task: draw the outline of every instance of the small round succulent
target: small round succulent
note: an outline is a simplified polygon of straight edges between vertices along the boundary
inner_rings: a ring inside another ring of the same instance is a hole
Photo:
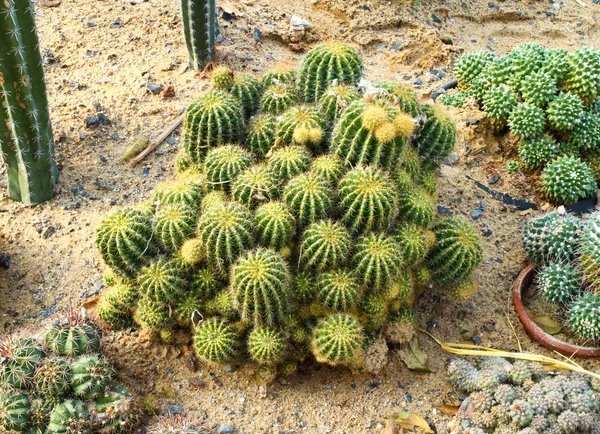
[[[580,248],[579,266],[585,281],[598,293],[600,286],[600,224],[600,213],[592,213],[585,223],[581,237]]]
[[[266,327],[260,327],[253,329],[248,336],[248,352],[252,358],[254,360],[260,364],[273,364],[281,361],[285,355],[286,345],[286,341],[282,333],[274,328]]]
[[[271,248],[278,251],[281,250],[289,245],[295,232],[295,219],[285,205],[281,202],[272,201],[264,204],[257,208],[255,215],[257,226],[257,234],[259,243],[265,247]]]
[[[413,188],[413,189],[402,191],[398,196],[398,204],[399,214],[404,221],[415,223],[423,227],[429,226],[432,222],[436,214],[436,207],[434,199],[422,188]]]
[[[193,266],[197,265],[206,260],[206,253],[201,240],[198,238],[192,238],[185,241],[182,245],[180,251],[180,257],[183,262],[188,265]]]
[[[284,184],[289,180],[307,170],[311,162],[312,158],[311,154],[305,146],[290,145],[275,149],[268,158],[268,167],[275,179],[279,180],[280,184]]]
[[[209,300],[205,303],[204,308],[205,312],[210,315],[217,315],[223,318],[232,320],[236,318],[238,312],[237,311],[232,300],[231,292],[228,288],[217,293],[213,298]]]
[[[268,113],[263,113],[251,118],[248,124],[246,135],[245,144],[255,158],[264,158],[269,151],[274,145],[276,137],[277,119],[275,116]]]
[[[173,203],[162,205],[158,208],[154,221],[154,231],[164,248],[168,251],[176,251],[181,247],[185,240],[189,238],[193,235],[196,228],[197,214],[196,210],[186,205]]]
[[[89,356],[83,356],[73,362],[72,369],[73,376],[72,381],[73,393],[77,396],[86,400],[91,400],[103,395],[107,387],[112,380],[114,375],[114,371],[108,362],[97,355],[91,355]]]
[[[163,204],[188,205],[191,207],[197,207],[204,197],[204,191],[206,182],[201,177],[193,178],[181,174],[179,178],[174,181],[159,184],[155,189],[153,193],[153,201]]]
[[[518,103],[518,97],[511,87],[504,84],[497,85],[484,94],[483,99],[483,107],[488,117],[489,117],[497,121],[507,121]]]
[[[262,88],[261,82],[255,78],[247,74],[236,74],[233,79],[229,88],[229,92],[237,98],[241,103],[244,115],[247,118],[253,115],[259,107]]]
[[[265,88],[274,84],[279,83],[295,83],[297,78],[297,70],[293,69],[288,66],[283,64],[278,64],[280,65],[275,65],[275,67],[265,73],[262,79],[262,84]]]
[[[586,339],[594,341],[600,339],[600,296],[591,293],[587,293],[575,299],[570,305],[568,312],[568,322],[571,328],[579,335]]]
[[[586,47],[582,47],[570,53],[568,57],[569,65],[569,70],[566,75],[565,86],[566,90],[577,95],[583,100],[587,102],[591,102],[600,97],[600,74],[598,74],[598,65],[600,62],[600,51]]]
[[[545,192],[552,201],[561,204],[568,205],[576,202],[580,199],[587,198],[595,194],[597,190],[597,186],[593,170],[585,163],[580,158],[572,156],[566,156],[557,158],[548,164],[541,176],[542,186]]]
[[[554,303],[561,304],[567,303],[573,299],[579,292],[581,285],[581,277],[577,268],[567,263],[556,262],[558,263],[551,263],[543,267],[537,277],[538,289],[547,301]]]
[[[473,80],[482,73],[487,66],[496,59],[495,53],[485,50],[480,51],[474,51],[461,55],[454,66],[454,72],[459,84],[462,89],[468,89],[468,88]]]
[[[557,420],[557,424],[560,428],[565,434],[573,434],[581,432],[579,429],[580,427],[580,416],[576,413],[570,410],[567,410],[559,415]]]
[[[524,78],[521,83],[522,95],[525,102],[541,107],[546,107],[549,103],[552,105],[556,98],[558,90],[556,77],[544,69],[541,69]],[[550,110],[548,106],[549,122],[552,123],[550,116]]]
[[[434,233],[425,229],[421,226],[414,223],[403,223],[396,229],[395,233],[399,244],[402,248],[404,252],[405,263],[408,265],[413,265],[422,262],[425,258],[429,250],[435,241],[435,237]]]
[[[39,363],[35,370],[33,378],[33,383],[35,387],[35,391],[41,395],[46,397],[58,397],[67,393],[71,387],[71,381],[72,375],[70,366],[63,360],[55,358],[46,358]]]
[[[274,115],[279,115],[299,101],[298,92],[295,83],[285,83],[281,82],[277,83],[274,83],[266,87],[260,100],[260,107],[262,112]]]
[[[365,338],[362,328],[357,320],[351,316],[346,314],[333,314],[322,319],[318,322],[313,331],[313,336],[311,344],[312,352],[318,362],[334,365],[345,364],[350,364],[356,361],[357,357],[362,353],[362,349]]]
[[[214,363],[227,363],[233,360],[236,356],[239,350],[239,334],[232,325],[228,324],[225,320],[215,317],[206,320],[194,330],[194,348],[198,356],[203,360]]]
[[[352,260],[353,265],[361,282],[365,285],[374,288],[381,288],[392,279],[396,276],[404,260],[403,256],[402,247],[391,237],[381,233],[371,233],[361,237],[356,241],[355,250]]]
[[[143,327],[143,328],[153,332],[160,332],[158,331],[169,329],[175,325],[175,321],[170,314],[170,309],[166,306],[162,304],[154,302],[145,298],[141,298],[134,316],[134,320]]]
[[[507,372],[508,378],[511,383],[518,386],[522,386],[526,381],[531,380],[532,374],[527,362],[522,360],[518,360],[508,367]]]
[[[48,348],[53,352],[62,356],[78,356],[99,351],[100,345],[100,331],[97,325],[90,322],[89,319],[81,314],[72,312],[69,316],[58,322],[53,323],[45,337],[45,341]]]
[[[327,89],[319,99],[317,104],[321,113],[325,120],[327,122],[332,125],[335,123],[341,114],[350,104],[352,102],[360,98],[360,94],[354,86],[335,83],[328,87]]]
[[[447,380],[460,389],[469,393],[478,390],[479,386],[479,373],[475,367],[470,363],[461,359],[453,359],[447,367]]]
[[[318,270],[323,270],[333,266],[341,265],[345,262],[349,253],[352,241],[350,233],[341,223],[331,220],[324,220],[313,223],[308,226],[303,235],[303,239],[300,248],[300,261],[304,266],[316,268]]]
[[[549,125],[559,131],[566,132],[571,131],[579,125],[584,110],[582,101],[577,95],[566,92],[560,92],[548,105],[546,113]]]
[[[184,172],[186,170],[191,167],[194,163],[189,155],[184,151],[186,150],[181,150],[176,154],[175,161],[175,165],[178,173]]]
[[[463,108],[466,106],[467,102],[472,96],[469,91],[462,91],[454,93],[445,93],[438,98],[437,101],[447,106],[451,106],[459,108]]]
[[[498,403],[503,404],[509,404],[513,402],[517,397],[517,393],[516,389],[512,386],[507,384],[500,384],[495,388],[494,393],[494,398]]]
[[[582,226],[581,222],[575,217],[569,214],[564,214],[554,211],[531,220],[526,225],[523,232],[523,242],[526,252],[531,259],[538,264],[543,264],[549,261],[569,261],[574,260],[579,246],[580,234]]]
[[[317,286],[316,277],[313,272],[301,270],[293,274],[293,291],[295,296],[299,302],[303,304],[307,304],[312,301],[313,301],[316,296],[317,292]]]
[[[423,105],[423,112],[426,120],[413,144],[421,157],[425,167],[434,168],[437,162],[449,156],[455,145],[456,141],[456,129],[455,125],[449,117],[440,109],[431,105]]]
[[[519,145],[519,156],[527,168],[532,169],[543,167],[560,154],[561,150],[560,145],[551,136],[540,136],[529,139],[522,139]]]
[[[306,173],[298,175],[290,180],[283,191],[283,200],[286,204],[294,216],[301,225],[307,225],[315,221],[326,217],[331,210],[333,205],[333,197],[332,190],[322,178],[317,175],[310,173]]]
[[[518,160],[512,159],[510,159],[504,162],[504,169],[505,169],[507,173],[513,175],[518,173],[521,169],[521,164]]]
[[[143,268],[138,276],[137,283],[141,294],[154,302],[166,304],[170,302],[174,302],[185,292],[187,284],[184,271],[175,260],[160,259]]]
[[[310,172],[315,174],[321,177],[328,182],[332,184],[336,184],[345,172],[345,168],[342,159],[337,155],[327,153],[329,154],[324,154],[314,159],[310,166]]]
[[[585,110],[580,116],[578,125],[568,135],[568,144],[579,150],[587,151],[592,154],[593,154],[600,145],[600,110],[597,114],[590,110]]]
[[[76,400],[68,400],[61,403],[54,408],[51,413],[49,423],[46,429],[46,434],[70,434],[81,433],[83,434],[91,432],[90,415],[86,405],[82,401]]]
[[[510,114],[508,122],[512,133],[523,139],[532,139],[541,135],[546,124],[545,112],[540,108],[534,105],[526,103],[518,103]]]
[[[229,67],[224,65],[221,65],[214,68],[212,72],[212,81],[216,89],[225,90],[229,90],[233,83],[234,78],[234,74],[233,70]]]
[[[335,311],[344,311],[349,312],[358,307],[361,301],[363,292],[356,278],[350,272],[341,269],[319,274],[317,281],[317,296],[320,302]]]
[[[569,51],[563,48],[558,48],[554,49],[545,49],[545,60],[542,69],[543,71],[548,73],[558,81],[562,81],[566,76],[570,69],[569,58]]]
[[[453,285],[450,291],[450,294],[453,299],[454,300],[460,303],[463,303],[469,300],[478,292],[479,286],[477,280],[472,278],[468,278],[464,280],[454,284]]]
[[[250,165],[251,161],[251,157],[250,153],[239,145],[223,145],[210,150],[206,157],[205,165],[206,175],[210,186],[215,189],[222,189],[228,191],[232,183],[235,179],[244,169]]]
[[[277,125],[276,136],[284,145],[293,143],[298,145],[307,147],[315,152],[319,152],[321,143],[324,137],[324,123],[319,111],[316,107],[309,105],[299,105],[291,107],[279,116]]]
[[[244,204],[253,209],[260,205],[269,201],[272,197],[277,195],[275,190],[276,186],[276,181],[269,170],[265,165],[253,165],[242,171],[232,184],[231,193],[232,199],[240,203]]]

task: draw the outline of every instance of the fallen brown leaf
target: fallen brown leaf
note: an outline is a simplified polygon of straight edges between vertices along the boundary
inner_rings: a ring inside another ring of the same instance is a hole
[[[228,0],[223,0],[218,3],[219,7],[224,11],[236,17],[241,17],[244,15],[238,7]]]
[[[429,425],[425,419],[421,416],[413,413],[407,412],[401,412],[390,415],[390,420],[392,421],[401,428],[404,429],[414,430],[415,427],[421,428],[424,432],[429,434],[433,434],[434,432]]]
[[[434,408],[444,414],[450,416],[455,416],[459,410],[459,406],[441,405],[435,405]]]
[[[392,421],[388,419],[388,420],[385,421],[385,426],[381,433],[382,434],[399,434],[399,427]]]
[[[537,316],[532,312],[528,310],[527,312],[533,322],[545,332],[551,335],[555,335],[561,332],[562,328],[562,325],[548,316],[544,315]]]
[[[61,4],[61,0],[51,0],[44,2],[40,5],[43,7],[56,7],[60,5]]]
[[[428,358],[427,353],[423,351],[416,336],[413,337],[403,348],[400,352],[401,358],[405,363],[409,369],[422,372],[431,372],[430,368],[427,365]]]

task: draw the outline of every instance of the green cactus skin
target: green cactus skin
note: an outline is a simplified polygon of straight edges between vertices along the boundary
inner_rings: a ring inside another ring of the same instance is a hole
[[[415,223],[423,227],[428,227],[433,220],[436,214],[436,207],[435,200],[422,188],[416,188],[409,190],[405,190],[398,195],[398,212],[400,217],[408,222]]]
[[[46,430],[46,434],[86,434],[91,433],[90,415],[86,405],[82,402],[78,400],[67,400],[56,406],[50,416],[50,421]]]
[[[289,84],[295,84],[297,79],[297,70],[294,69],[282,64],[276,66],[271,70],[266,72],[262,79],[262,84],[265,88],[274,84],[280,83]]]
[[[311,162],[312,158],[311,154],[307,148],[303,146],[290,145],[276,149],[268,159],[268,167],[272,174],[281,184],[285,184],[289,180],[307,170]]]
[[[178,173],[184,172],[186,170],[190,168],[194,164],[190,157],[184,150],[180,150],[176,155],[175,160],[175,166]]]
[[[594,341],[600,339],[600,296],[595,294],[587,293],[576,299],[570,304],[568,312],[568,322],[571,328],[580,336],[588,340]]]
[[[198,180],[193,180],[187,177],[182,173],[179,179],[171,182],[165,182],[158,185],[153,192],[153,202],[159,201],[162,205],[167,204],[173,204],[178,206],[185,205],[192,207],[198,207],[204,196],[205,182],[198,182]]]
[[[361,79],[363,72],[362,58],[359,51],[355,47],[340,43],[321,44],[309,51],[303,60],[298,76],[297,82],[303,99],[309,103],[317,102],[327,88],[335,82],[342,84],[357,84]]]
[[[354,86],[339,84],[333,84],[327,88],[327,89],[319,99],[317,105],[326,123],[333,126],[342,113],[350,104],[352,102],[360,98],[360,94]]]
[[[429,266],[433,273],[434,280],[443,284],[450,284],[467,279],[480,264],[483,258],[483,251],[479,239],[474,230],[467,222],[456,218],[449,218],[441,221],[432,228],[437,240],[430,251],[429,260]]]
[[[399,272],[397,276],[381,289],[380,293],[387,302],[393,302],[388,306],[391,312],[395,313],[401,308],[410,307],[414,304],[413,277],[410,271],[404,269]]]
[[[212,188],[229,191],[231,184],[241,172],[249,166],[251,162],[251,157],[250,153],[239,145],[223,145],[210,150],[206,157],[205,166],[206,173],[209,184]]]
[[[566,156],[557,158],[548,164],[541,176],[542,186],[549,199],[558,204],[569,205],[576,202],[581,199],[590,197],[596,193],[597,187],[593,170],[585,163],[580,158],[572,156]]]
[[[263,246],[269,248],[279,251],[290,245],[293,236],[295,232],[295,220],[293,216],[287,208],[282,202],[272,201],[262,205],[256,210],[255,217],[257,225],[257,234],[259,243]]]
[[[347,173],[339,183],[339,209],[341,213],[341,220],[354,232],[377,230],[386,230],[397,214],[397,198],[393,183],[384,171],[369,167],[359,167]]]
[[[112,329],[119,330],[127,329],[133,325],[132,318],[133,311],[137,303],[138,295],[137,289],[130,285],[125,283],[118,283],[107,290],[101,297],[98,303],[98,318]]]
[[[260,104],[261,112],[268,113],[275,115],[279,115],[284,112],[290,107],[299,102],[298,92],[294,83],[277,83],[268,86],[265,89],[260,100]]]
[[[455,302],[462,303],[472,299],[479,290],[479,286],[477,281],[471,277],[467,279],[454,284],[453,285],[450,291],[450,295]]]
[[[532,169],[543,167],[549,162],[559,155],[561,151],[560,146],[551,136],[542,136],[527,140],[522,140],[519,145],[519,156],[527,168]]]
[[[581,237],[580,246],[579,266],[585,282],[589,284],[596,292],[600,292],[600,213],[592,213],[584,226]],[[577,247],[577,240],[571,242]]]
[[[216,13],[216,0],[210,0],[197,1],[189,0],[181,0],[181,11],[183,26],[184,36],[188,52],[189,62],[189,66],[193,69],[198,70],[202,70],[214,60],[216,39],[218,33]]]
[[[389,322],[389,318],[388,301],[380,294],[370,292],[366,294],[362,308],[362,312],[365,314],[364,322],[366,329],[370,332],[375,332],[381,329],[385,324]]]
[[[241,103],[245,117],[248,118],[254,114],[259,107],[262,88],[260,81],[253,77],[247,74],[236,74],[233,80],[231,87],[229,88],[229,92],[237,98]]]
[[[393,121],[399,111],[392,106],[385,104],[369,104],[361,99],[351,103],[349,107],[342,113],[331,135],[330,151],[343,159],[346,166],[353,167],[370,164],[391,170],[395,164],[398,155],[405,143],[405,139],[397,136]],[[387,127],[393,128],[391,136],[382,137],[378,132]]]
[[[359,306],[362,300],[363,291],[356,278],[354,278],[350,272],[343,270],[335,270],[329,272],[323,273],[318,276],[317,284],[319,301],[329,308],[335,311],[339,311],[348,312],[352,311]]]
[[[436,172],[431,170],[423,170],[420,177],[418,181],[418,185],[420,185],[426,193],[434,197],[437,191],[437,179]]]
[[[600,147],[600,111],[596,113],[590,110],[582,112],[578,125],[569,133],[568,138],[569,141],[572,146],[583,151],[591,151],[593,152]]]
[[[415,183],[409,173],[403,168],[400,165],[394,169],[391,175],[395,187],[398,192],[415,188]]]
[[[161,258],[141,270],[137,280],[140,293],[145,297],[154,302],[164,304],[177,301],[182,294],[186,291],[186,277],[183,269],[178,265],[176,261]]]
[[[208,209],[199,219],[198,230],[198,236],[205,247],[209,263],[221,269],[232,263],[245,250],[251,248],[254,244],[254,231],[255,223],[252,214],[245,206],[232,202]]]
[[[545,107],[549,103],[552,105],[558,91],[556,78],[554,76],[542,69],[533,73],[527,77],[524,78],[521,84],[523,98],[525,102],[541,107]],[[552,123],[550,116],[550,111],[548,108],[549,121]],[[561,98],[560,94],[557,98]]]
[[[243,115],[239,101],[230,94],[216,90],[205,94],[193,102],[187,107],[185,115],[181,143],[194,162],[202,164],[209,150],[213,147],[229,143],[239,143],[243,133]]]
[[[285,338],[281,332],[275,329],[268,327],[259,327],[252,330],[248,337],[248,352],[253,360],[260,364],[274,364],[279,362],[285,357],[286,343]]]
[[[421,226],[415,223],[402,223],[395,231],[397,241],[404,251],[404,258],[405,264],[411,266],[422,262],[425,258],[429,250],[435,241],[435,236],[432,232],[425,229]]]
[[[152,223],[142,212],[129,208],[124,208],[113,212],[101,222],[96,232],[96,244],[103,259],[113,269],[128,278],[134,278],[140,267],[146,264],[150,257],[157,251],[152,239]]]
[[[440,96],[436,101],[446,106],[450,106],[460,108],[464,108],[469,100],[473,97],[469,91],[463,91],[465,92],[450,93],[446,93]]]
[[[401,246],[391,237],[383,234],[371,233],[361,237],[356,241],[355,252],[352,259],[353,265],[361,283],[369,287],[376,288],[381,288],[396,276],[403,262],[403,254]]]
[[[37,364],[46,357],[41,345],[36,339],[27,337],[16,340],[10,349],[12,355],[12,359],[16,365],[21,366],[27,369],[34,369]]]
[[[399,158],[400,168],[406,171],[415,182],[419,181],[422,175],[423,169],[421,159],[416,149],[412,145],[407,144],[400,153]]]
[[[532,139],[541,135],[546,124],[546,118],[543,110],[540,108],[531,104],[523,103],[519,103],[510,114],[508,123],[513,134],[523,139]]]
[[[523,231],[523,242],[526,253],[536,264],[540,265],[552,261],[562,261],[566,262],[575,260],[579,248],[580,232],[582,228],[582,224],[576,217],[566,214],[564,215],[557,212],[552,212],[531,220],[526,225]]]
[[[504,168],[507,173],[513,175],[518,174],[521,169],[521,164],[518,160],[512,159],[508,159],[504,164]]]
[[[375,83],[374,88],[383,89],[388,93],[383,99],[390,99],[393,104],[398,105],[401,111],[409,114],[414,117],[421,115],[421,106],[417,94],[407,85],[403,83],[394,81],[381,81]]]
[[[479,381],[479,373],[471,363],[461,359],[455,359],[447,366],[447,380],[461,390],[470,393],[477,390]]]
[[[33,369],[19,364],[13,359],[9,358],[0,366],[0,383],[4,383],[11,387],[18,389],[24,389],[28,387],[32,380],[33,374]]]
[[[72,366],[72,371],[73,375],[72,380],[73,393],[77,396],[86,400],[91,400],[103,395],[107,387],[112,380],[114,373],[112,368],[107,361],[95,355],[81,357],[74,362]]]
[[[365,337],[362,327],[356,319],[346,314],[333,314],[322,319],[318,322],[313,331],[313,336],[311,344],[312,352],[318,362],[325,363],[335,366],[337,365],[350,364],[355,361],[362,354]]]
[[[57,397],[63,395],[69,391],[71,386],[71,380],[72,376],[70,367],[64,360],[52,358],[47,358],[40,362],[35,371],[33,378],[33,382],[36,392],[45,397]]]
[[[489,51],[474,51],[462,55],[458,58],[456,63],[454,66],[454,72],[461,89],[468,89],[474,79],[481,74],[488,65],[496,59],[496,55]]]
[[[200,213],[203,214],[207,212],[211,208],[217,205],[222,205],[228,202],[228,197],[226,193],[222,191],[210,191],[202,200],[200,206]]]
[[[231,193],[233,200],[246,205],[252,209],[254,209],[260,205],[268,201],[273,197],[277,195],[275,189],[276,185],[276,181],[266,165],[254,165],[249,167],[239,174],[239,175],[232,184]]]
[[[30,401],[27,395],[16,390],[8,389],[0,396],[0,427],[3,427],[8,430],[13,430],[17,432],[26,432],[30,423],[29,411],[31,406]]]
[[[51,351],[62,356],[80,356],[85,354],[98,352],[100,345],[100,332],[96,325],[86,322],[80,324],[56,323],[51,326],[45,338],[46,344]]]
[[[568,91],[577,95],[586,102],[590,102],[600,97],[600,75],[598,72],[598,65],[600,62],[600,52],[586,47],[583,47],[571,53],[568,57],[570,65],[569,71],[566,76],[565,87]]]
[[[316,296],[317,290],[317,286],[316,277],[313,272],[300,270],[294,273],[293,278],[293,289],[295,297],[303,304],[307,304],[314,300]]]
[[[206,260],[206,254],[201,240],[197,238],[192,238],[185,241],[182,245],[180,251],[180,257],[184,264],[191,266],[194,266],[199,264]]]
[[[417,138],[413,144],[421,157],[425,167],[434,168],[436,162],[448,157],[454,148],[456,141],[456,128],[453,122],[439,109],[433,106],[427,104],[423,106],[423,112],[427,117],[425,123],[421,129]]]
[[[156,214],[154,230],[157,237],[161,242],[162,246],[168,251],[176,251],[181,247],[185,240],[193,236],[196,228],[197,217],[198,215],[195,209],[181,204],[168,204],[159,206]]]
[[[231,299],[231,292],[227,289],[219,292],[210,300],[206,303],[205,308],[206,313],[210,315],[218,315],[225,318],[233,320],[237,316],[237,312]]]
[[[546,112],[549,125],[559,131],[567,132],[572,130],[577,127],[583,114],[584,110],[583,104],[580,98],[576,95],[566,92],[561,92],[557,97],[552,100],[549,104]]]
[[[344,173],[346,169],[342,160],[340,157],[334,154],[324,154],[314,159],[310,166],[310,172],[319,176],[332,185],[336,185]]]
[[[284,319],[290,308],[291,281],[289,272],[283,258],[272,250],[259,248],[248,252],[239,258],[232,268],[231,273],[231,291],[235,305],[243,321],[251,321],[257,326],[263,324],[271,326]]]
[[[185,327],[194,325],[201,320],[201,311],[203,311],[205,307],[205,301],[198,292],[189,292],[180,298],[177,303],[174,310],[174,316],[180,326],[181,325]]]
[[[562,263],[552,263],[543,267],[537,277],[538,289],[547,301],[554,303],[561,304],[567,303],[577,295],[580,289],[581,281],[578,270],[570,264]]]
[[[233,326],[221,319],[217,318],[209,318],[194,330],[194,348],[198,356],[205,361],[217,364],[222,364],[230,362],[237,356],[239,349],[239,344],[240,336]]]
[[[50,120],[45,81],[34,18],[33,7],[29,1],[7,0],[0,5],[0,32],[4,35],[3,44],[0,50],[0,153],[6,166],[8,183],[8,194],[11,199],[30,204],[40,203],[48,200],[54,196],[58,174],[54,150],[53,132]]]
[[[234,73],[232,69],[227,66],[221,65],[214,68],[212,72],[212,81],[215,88],[221,90],[228,90],[232,87],[234,80]]]
[[[209,266],[204,266],[196,270],[193,275],[191,284],[192,292],[203,298],[208,298],[217,292],[222,286],[222,278],[218,271]]]
[[[277,119],[275,116],[268,113],[261,113],[256,116],[251,118],[249,122],[245,142],[245,144],[255,158],[260,159],[264,158],[272,147],[274,146],[276,138]]]
[[[308,173],[298,175],[290,180],[284,190],[283,195],[283,200],[297,220],[302,225],[307,225],[319,219],[325,218],[331,210],[333,205],[333,193],[331,189],[323,179],[315,174]]]
[[[175,325],[175,320],[171,317],[169,308],[163,304],[157,303],[145,298],[139,300],[137,309],[134,315],[134,320],[145,329],[151,332],[159,332],[162,330],[167,330],[171,328]]]
[[[313,223],[307,227],[303,235],[303,239],[300,248],[300,263],[307,267],[314,268],[318,270],[324,270],[330,267],[343,264],[346,260],[350,250],[352,239],[350,232],[340,223],[332,220],[324,220]]]
[[[516,89],[521,92],[523,91],[523,79],[540,70],[543,68],[545,57],[545,51],[542,46],[536,43],[522,43],[517,46],[506,56],[511,65],[511,76],[508,77],[508,82]]]
[[[486,92],[483,98],[483,107],[488,117],[489,117],[497,121],[507,121],[509,118],[511,113],[516,107],[518,103],[518,98],[514,91],[506,85],[502,84],[491,88],[490,91]]]
[[[281,144],[296,144],[302,146],[306,146],[317,154],[321,149],[321,144],[324,137],[324,123],[320,113],[317,107],[309,105],[299,105],[290,107],[279,117],[276,134],[276,138],[281,139]]]
[[[52,411],[60,401],[54,397],[44,397],[42,398],[32,399],[29,411],[29,415],[32,427],[27,433],[44,434],[41,427],[45,428],[49,424],[50,415]]]
[[[136,401],[129,390],[123,385],[119,383],[114,383],[108,386],[103,396],[97,397],[91,410],[92,416],[93,428],[103,433],[118,434],[125,434],[130,432],[137,426],[140,421],[140,416],[136,410]]]

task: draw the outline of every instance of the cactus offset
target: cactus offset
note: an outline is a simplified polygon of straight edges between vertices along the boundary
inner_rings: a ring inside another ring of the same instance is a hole
[[[261,83],[255,78],[246,74],[236,74],[228,91],[237,98],[241,103],[244,115],[247,119],[254,114],[259,107],[262,88]]]
[[[91,432],[90,419],[89,411],[84,403],[78,400],[68,400],[61,403],[54,408],[50,415],[50,420],[46,432],[48,434],[75,434],[77,433],[86,434]]]
[[[237,354],[239,347],[239,335],[234,328],[225,321],[218,318],[209,318],[200,325],[194,332],[194,348],[199,357],[209,362],[216,363],[226,363],[232,361]]]
[[[266,87],[260,100],[261,111],[265,113],[269,113],[273,115],[279,115],[298,102],[299,99],[296,87],[294,83],[275,83]]]
[[[19,432],[26,432],[29,427],[30,421],[29,411],[31,406],[30,400],[27,395],[17,390],[8,389],[0,395],[0,421],[2,426],[8,430],[13,430]]]
[[[293,143],[302,146],[306,146],[317,154],[321,149],[321,143],[324,137],[324,122],[317,108],[309,105],[292,106],[279,117],[276,135],[281,144],[288,144]]]
[[[408,222],[415,223],[423,227],[429,226],[433,220],[436,214],[436,205],[434,200],[423,188],[415,188],[403,191],[398,196],[398,212],[401,218]]]
[[[205,164],[206,175],[210,186],[214,189],[218,189],[230,191],[232,183],[241,172],[251,164],[251,156],[249,152],[239,145],[223,145],[210,150],[206,157]]]
[[[130,285],[125,283],[118,283],[107,290],[101,297],[98,303],[98,318],[112,329],[126,329],[132,326],[132,315],[136,305],[138,297],[138,291]]]
[[[353,86],[341,84],[333,84],[327,88],[327,89],[319,99],[317,104],[321,114],[326,122],[331,125],[334,125],[342,113],[350,104],[352,102],[360,98],[360,94],[357,89]]]
[[[162,246],[168,251],[176,251],[181,247],[185,240],[192,237],[196,228],[197,214],[196,210],[188,206],[180,204],[167,204],[159,207],[156,213],[154,230],[157,237],[161,242]]]
[[[419,154],[422,158],[423,164],[427,167],[434,167],[435,163],[449,156],[455,145],[456,141],[456,128],[453,122],[440,110],[430,105],[423,105],[423,112],[426,116],[425,123],[419,132],[418,136],[413,144]]]
[[[248,337],[248,351],[253,360],[254,360],[260,364],[271,364],[276,363],[282,360],[285,354],[286,344],[285,338],[281,332],[275,329],[267,327],[259,327],[252,330]]]
[[[543,190],[548,196],[550,200],[559,204],[568,205],[575,203],[580,199],[584,199],[596,194],[597,186],[593,170],[584,162],[578,157],[571,156],[557,157],[545,168],[541,176],[542,186]]]
[[[332,365],[349,364],[356,362],[356,358],[361,356],[363,343],[365,339],[362,328],[356,319],[346,314],[334,314],[319,321],[313,331],[313,338],[311,344],[312,351],[318,362],[325,363]]]
[[[352,241],[350,233],[341,223],[330,220],[324,220],[313,223],[307,227],[303,235],[303,239],[300,246],[300,263],[308,267],[313,267],[318,270],[323,270],[333,266],[337,266],[343,264],[346,260],[349,253]]]
[[[311,173],[301,174],[291,179],[286,186],[283,193],[283,200],[301,225],[307,225],[319,219],[325,218],[330,211],[333,205],[333,195],[331,189],[321,177]]]

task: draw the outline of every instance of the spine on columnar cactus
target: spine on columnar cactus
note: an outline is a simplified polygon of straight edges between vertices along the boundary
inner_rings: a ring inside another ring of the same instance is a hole
[[[358,239],[353,257],[353,264],[361,282],[369,287],[378,288],[382,287],[397,275],[403,262],[403,256],[401,247],[393,238],[383,234],[371,233]]]
[[[350,233],[341,223],[330,220],[323,220],[311,224],[304,233],[300,249],[300,262],[307,267],[313,267],[319,270],[323,270],[333,266],[337,266],[346,261],[351,245],[352,239]]]
[[[365,336],[362,327],[356,319],[346,314],[335,314],[322,319],[318,323],[313,331],[313,337],[311,345],[313,353],[318,362],[334,365],[349,364],[355,361],[362,353]]]
[[[214,60],[216,37],[218,33],[217,25],[216,6],[216,0],[181,0],[181,7],[184,35],[189,57],[189,64],[191,68],[198,70],[204,69],[206,65]]]
[[[35,28],[33,5],[28,1],[7,0],[0,4],[0,32],[3,36],[3,42],[0,48],[0,152],[7,171],[9,198],[26,203],[40,203],[50,199],[54,195],[58,171],[54,154],[54,140],[49,115],[48,103],[38,39]]]

